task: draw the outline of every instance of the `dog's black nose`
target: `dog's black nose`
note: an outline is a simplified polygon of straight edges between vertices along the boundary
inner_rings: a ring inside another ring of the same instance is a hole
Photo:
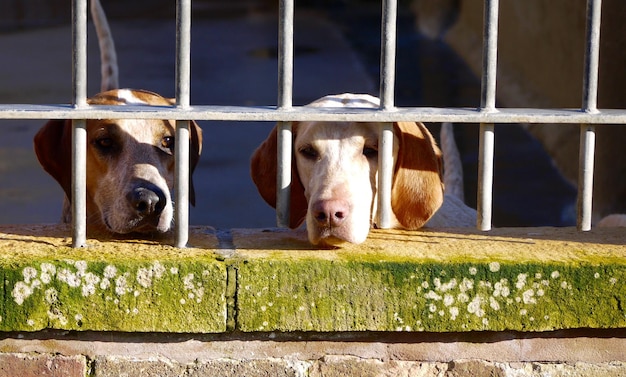
[[[128,195],[129,202],[138,214],[145,216],[158,215],[163,211],[166,203],[166,197],[162,190],[155,186],[149,187],[137,187],[131,191]]]

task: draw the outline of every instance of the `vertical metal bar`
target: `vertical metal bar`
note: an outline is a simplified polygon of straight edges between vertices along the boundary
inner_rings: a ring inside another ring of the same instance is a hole
[[[587,112],[597,112],[597,99],[598,79],[601,12],[601,0],[587,0],[587,7],[586,44],[584,67],[582,109]],[[577,221],[577,228],[582,231],[587,231],[591,230],[592,214],[593,184],[595,141],[595,126],[582,124],[580,130],[579,168],[577,208],[578,212]]]
[[[395,73],[396,37],[397,0],[383,0],[382,5],[381,46],[381,64],[380,91],[381,109],[392,109],[394,105]]]
[[[177,121],[175,157],[176,162],[175,171],[175,217],[176,235],[175,246],[181,248],[185,247],[188,241],[189,227],[189,134],[190,121]],[[177,0],[177,34],[176,87],[176,105],[180,108],[188,108],[190,103],[190,57],[191,35],[191,0]]]
[[[72,195],[71,202],[73,247],[83,247],[86,243],[86,147],[87,143],[86,120],[73,120],[72,125]],[[73,0],[72,7],[72,21],[73,67],[72,71],[73,83],[73,105],[78,108],[87,107],[87,0]]]
[[[291,158],[293,145],[292,144],[292,126],[291,122],[279,122],[278,126],[277,143],[278,164],[277,169],[277,191],[276,214],[277,226],[285,228],[289,227],[290,223],[290,201],[291,197],[290,193],[292,178]]]
[[[396,48],[397,12],[397,0],[382,0],[381,30],[380,93],[380,108],[384,110],[390,110],[394,108]],[[393,161],[393,123],[383,123],[380,128],[379,147],[378,190],[378,213],[377,226],[383,229],[391,227],[391,215],[392,211],[391,200]]]
[[[293,52],[294,39],[293,35],[294,31],[294,0],[279,0],[279,13],[278,70],[278,108],[283,109],[288,109],[292,107],[293,70],[293,61],[294,57]]]
[[[580,128],[579,170],[578,177],[577,214],[577,228],[581,231],[587,231],[591,230],[592,214],[593,185],[594,162],[595,142],[595,127],[591,125],[586,125],[582,124]]]
[[[493,124],[480,124],[479,147],[479,159],[478,182],[477,213],[477,229],[484,231],[490,230],[492,226],[492,203],[493,191],[492,187],[493,183],[493,166],[495,141]]]
[[[378,191],[378,213],[377,226],[382,229],[387,229],[391,227],[391,215],[392,211],[391,202],[393,164],[393,149],[394,135],[392,123],[383,123],[380,129],[379,148]]]
[[[498,10],[499,5],[498,0],[486,0],[484,6],[483,56],[483,63],[481,89],[481,109],[488,112],[496,110],[496,86],[497,64]],[[495,141],[493,124],[481,124],[479,142],[479,167],[478,171],[477,226],[479,230],[490,230],[492,226],[492,200],[493,170]]]
[[[292,107],[293,78],[294,12],[294,0],[279,0],[279,7],[278,76],[278,109],[288,109]],[[278,126],[277,143],[277,191],[276,214],[278,227],[288,227],[290,216],[290,191],[292,179],[291,175],[292,151],[292,122],[279,122]]]

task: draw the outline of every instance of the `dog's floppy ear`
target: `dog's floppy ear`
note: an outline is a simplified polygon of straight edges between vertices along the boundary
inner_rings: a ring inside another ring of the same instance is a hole
[[[71,200],[71,189],[72,133],[71,120],[49,120],[37,133],[34,138],[34,148],[38,159],[44,170],[48,173],[60,184],[69,200]]]
[[[195,193],[192,176],[195,169],[199,161],[202,150],[202,130],[195,121],[191,121],[189,129],[190,135],[190,147],[189,151],[190,155],[189,166],[190,170],[189,175],[189,202],[195,207]]]
[[[439,208],[443,201],[442,162],[442,155],[432,136],[423,124],[412,122],[398,122],[393,125],[399,140],[399,147],[392,189],[392,208],[399,222],[407,229],[417,229],[423,226]]]
[[[267,138],[254,152],[251,159],[251,176],[260,194],[269,205],[276,208],[277,175],[277,166],[278,162],[277,151],[278,144],[277,139],[277,124],[272,130]],[[307,208],[307,203],[304,193],[304,189],[298,174],[295,162],[292,157],[292,176],[290,206],[290,228],[294,229],[301,225],[306,218]],[[292,127],[295,133],[298,124],[294,122]]]

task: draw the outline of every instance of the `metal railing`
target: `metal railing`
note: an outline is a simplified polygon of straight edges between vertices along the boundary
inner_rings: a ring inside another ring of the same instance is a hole
[[[483,230],[491,229],[494,135],[494,123],[560,123],[581,124],[580,173],[578,200],[578,228],[584,231],[591,229],[591,209],[595,131],[594,126],[600,124],[626,124],[626,110],[598,109],[596,103],[597,94],[600,16],[601,0],[588,0],[586,46],[582,109],[524,109],[496,108],[496,77],[498,14],[498,0],[484,0],[483,62],[481,100],[481,108],[394,107],[394,92],[397,0],[383,0],[380,87],[380,109],[297,107],[292,105],[293,59],[294,0],[279,0],[279,21],[278,98],[276,107],[259,107],[190,105],[189,97],[190,79],[190,60],[191,0],[177,0],[177,13],[176,107],[130,106],[88,106],[86,96],[86,70],[87,0],[73,0],[73,78],[74,96],[72,105],[0,105],[0,119],[73,119],[73,186],[72,190],[73,245],[78,248],[86,243],[86,207],[85,203],[86,159],[86,119],[119,119],[123,118],[174,119],[178,124],[176,137],[180,140],[188,139],[189,120],[279,121],[279,161],[277,181],[277,222],[280,227],[288,225],[292,143],[291,121],[336,121],[381,122],[379,191],[380,227],[389,227],[391,187],[393,130],[390,123],[397,121],[480,123],[478,203],[477,228]],[[184,248],[188,239],[188,199],[189,152],[184,142],[176,150],[176,246]]]

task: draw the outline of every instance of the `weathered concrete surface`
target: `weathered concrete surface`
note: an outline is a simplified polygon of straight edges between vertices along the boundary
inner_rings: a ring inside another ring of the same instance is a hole
[[[504,229],[486,233],[469,230],[407,232],[394,230],[373,231],[365,244],[330,250],[310,249],[302,232],[235,230],[232,238],[239,255],[245,262],[238,265],[237,318],[238,330],[247,331],[434,331],[506,330],[535,331],[587,327],[593,328],[622,327],[626,326],[626,313],[622,305],[626,296],[626,248],[621,230],[601,231],[582,234],[572,229],[534,228],[530,229]]]
[[[72,249],[69,245],[69,229],[63,226],[0,227],[0,270],[6,287],[0,293],[0,331],[35,331],[45,329],[198,333],[280,331],[348,332],[355,331],[426,331],[430,332],[499,331],[544,331],[575,328],[626,328],[626,249],[623,232],[618,229],[602,229],[581,233],[565,228],[502,229],[484,233],[469,229],[459,230],[408,232],[392,230],[373,231],[365,244],[327,250],[311,248],[301,231],[266,229],[218,231],[205,227],[193,227],[190,232],[189,249],[175,249],[167,238],[144,241],[132,240],[91,239],[86,249]]]
[[[225,331],[226,311],[226,266],[218,260],[211,247],[216,247],[215,238],[206,232],[207,228],[196,228],[193,243],[199,247],[183,251],[154,241],[138,241],[90,240],[88,248],[74,249],[69,246],[67,235],[68,228],[64,226],[35,226],[23,228],[2,227],[0,238],[0,272],[5,288],[0,294],[0,331],[34,331],[49,328],[72,330],[135,331],[203,332]]]

